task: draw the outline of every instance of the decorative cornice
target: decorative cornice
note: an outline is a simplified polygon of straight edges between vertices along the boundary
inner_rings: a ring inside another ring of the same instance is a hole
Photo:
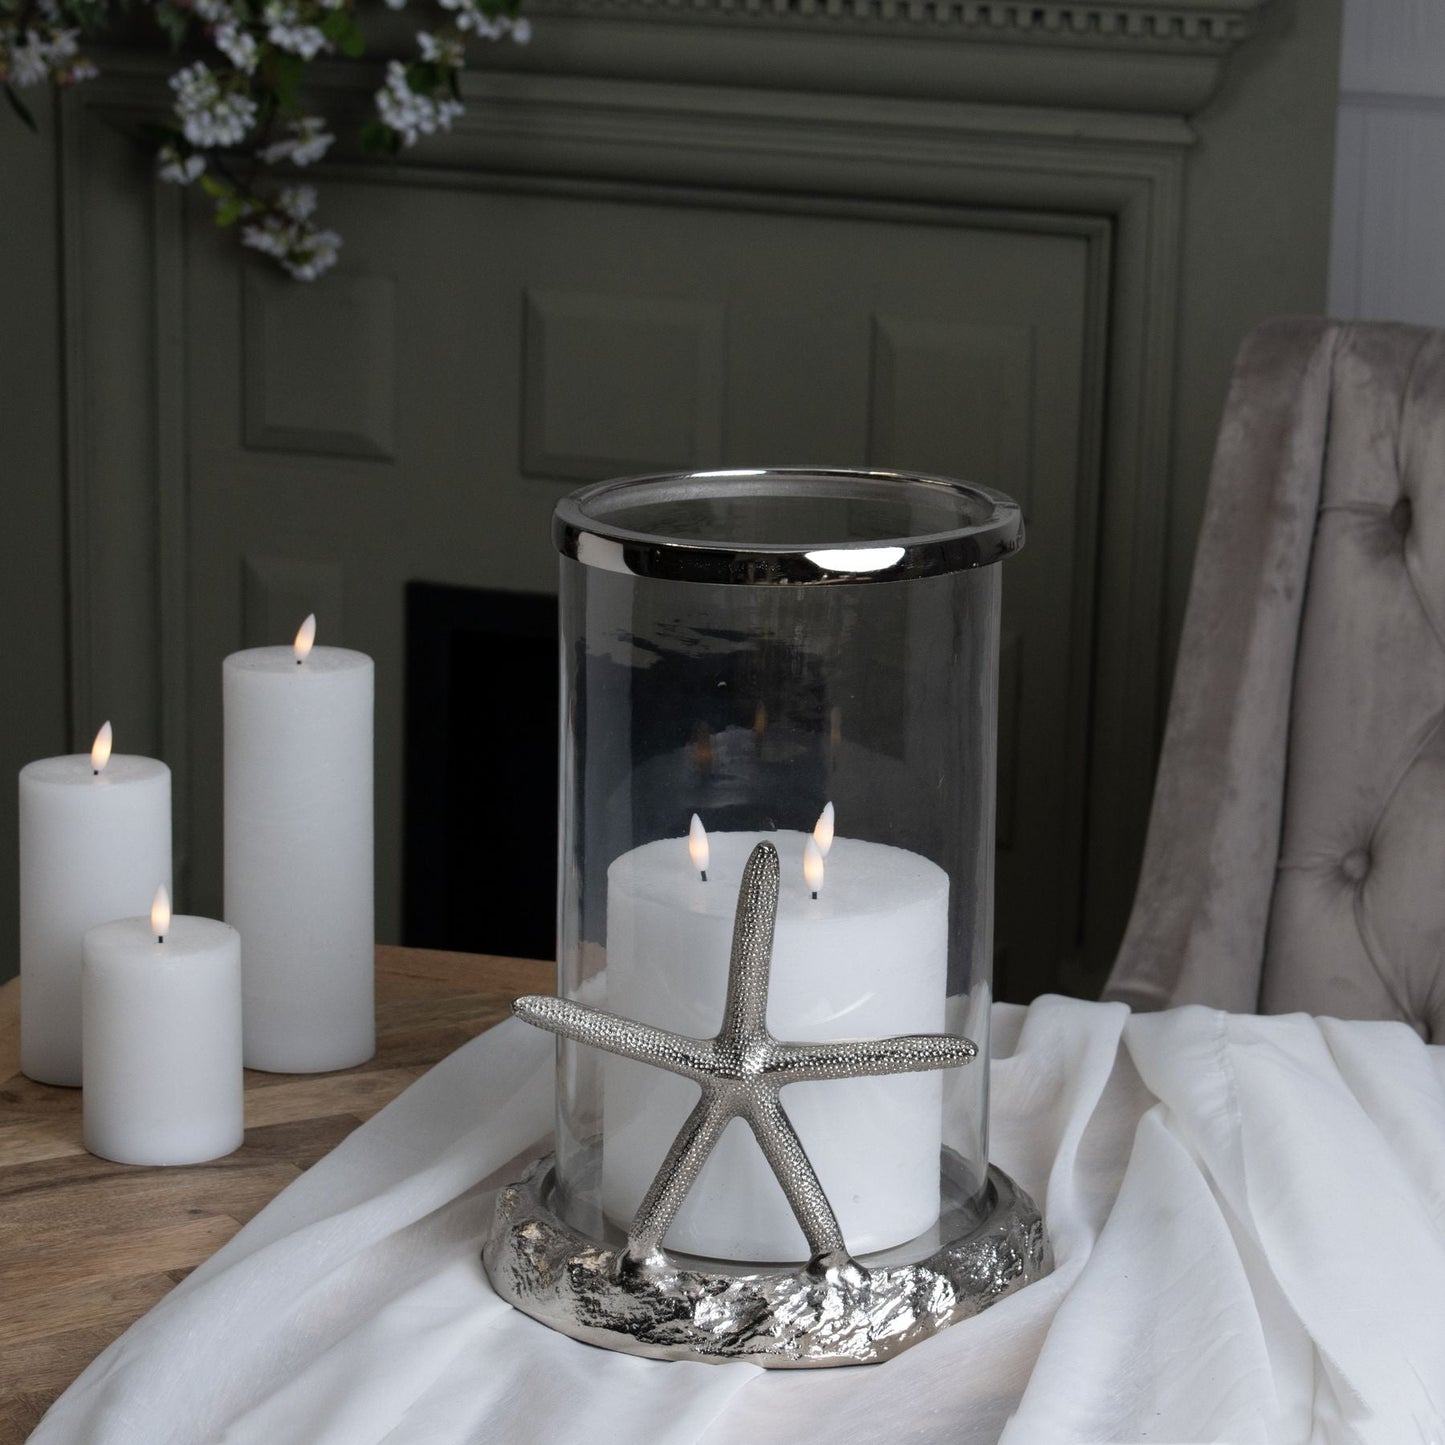
[[[1191,51],[1225,52],[1249,35],[1266,0],[1202,0],[1181,4],[1136,3],[1132,0],[1097,0],[1093,3],[1073,3],[1069,0],[1034,3],[1030,0],[534,0],[532,13],[562,16],[645,16],[703,23],[718,20],[735,23],[775,19],[812,24],[842,21],[903,32],[920,27],[936,32],[960,32],[971,40],[1032,42],[1058,45],[1099,44],[1113,48],[1164,46]]]
[[[533,45],[489,54],[492,68],[811,92],[957,101],[1008,106],[1188,117],[1200,108],[1216,88],[1228,55],[1250,34],[1269,0],[527,0],[535,21]]]

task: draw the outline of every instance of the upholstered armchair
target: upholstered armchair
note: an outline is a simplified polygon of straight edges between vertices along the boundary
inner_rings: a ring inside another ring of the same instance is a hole
[[[1241,347],[1218,440],[1135,905],[1105,996],[1147,1010],[1196,1001],[1234,1011],[1304,1011],[1350,1018],[1406,1020],[1428,1039],[1445,1042],[1445,333],[1397,325],[1285,320],[1258,327]]]

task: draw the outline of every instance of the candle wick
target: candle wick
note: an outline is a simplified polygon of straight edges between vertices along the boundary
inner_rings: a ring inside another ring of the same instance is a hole
[[[812,891],[811,898],[815,901],[818,899],[819,895],[817,891]]]
[[[703,883],[708,883],[707,871],[705,868],[700,871],[700,878]]]
[[[164,944],[164,934],[158,934],[158,944]]]

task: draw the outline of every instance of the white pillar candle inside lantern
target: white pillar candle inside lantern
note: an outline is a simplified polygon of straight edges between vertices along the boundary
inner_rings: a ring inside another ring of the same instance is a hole
[[[240,936],[230,925],[206,918],[172,915],[167,889],[158,889],[149,915],[104,923],[88,931],[84,939],[83,1008],[84,1062],[83,1135],[86,1148],[101,1157],[128,1164],[175,1165],[201,1162],[229,1154],[241,1145],[244,1131]]]
[[[314,646],[315,618],[307,618],[293,646],[260,647],[233,654],[223,661],[225,916],[242,936],[246,1062],[249,1067],[280,1072],[314,1072],[355,1066],[375,1051],[374,1014],[373,747],[374,669],[371,657],[348,649]]]
[[[955,1238],[986,1207],[988,1010],[990,1001],[999,561],[1022,543],[1018,506],[974,485],[900,474],[780,470],[689,474],[600,483],[561,502],[553,529],[560,552],[563,698],[559,992],[567,998],[679,1034],[709,1039],[721,1022],[740,879],[752,845],[770,839],[781,854],[782,883],[773,942],[767,1024],[775,1038],[805,1043],[942,1033],[969,1037],[980,1051],[974,1063],[944,1071],[791,1083],[779,1095],[853,1255],[923,1259],[945,1226]],[[554,1206],[570,1228],[615,1241],[624,1234],[699,1094],[692,1080],[561,1039]],[[807,1241],[745,1120],[733,1119],[719,1138],[662,1239],[667,1251],[765,1265],[805,1258]]]
[[[158,882],[171,883],[171,774],[165,764],[149,758],[112,753],[112,726],[102,726],[90,753],[51,758],[27,764],[19,774],[21,1069],[28,1077],[50,1085],[81,1085],[81,976],[83,936],[94,924],[144,912]]]
[[[628,1017],[693,1037],[714,1035],[721,1020],[738,887],[749,853],[766,836],[780,851],[783,877],[774,940],[768,1018],[770,1031],[782,1040],[815,1041],[944,1031],[949,879],[940,867],[905,849],[840,837],[822,869],[820,845],[799,832],[709,834],[705,884],[693,860],[700,853],[694,828],[691,851],[680,838],[651,842],[618,858],[608,870],[607,1008]],[[938,1219],[943,1077],[937,1072],[791,1084],[781,1097],[854,1252],[905,1244]],[[744,1122],[735,1119],[711,1156],[667,1235],[670,1247],[696,1255],[764,1261],[797,1259],[803,1238],[784,1196]],[[605,1059],[602,1207],[625,1228],[698,1095],[690,1081],[623,1058]],[[820,863],[805,873],[807,849]]]

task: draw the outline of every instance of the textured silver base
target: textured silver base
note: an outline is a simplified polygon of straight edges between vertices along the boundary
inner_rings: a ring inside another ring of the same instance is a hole
[[[965,1221],[965,1232],[937,1243],[926,1259],[891,1263],[898,1250],[859,1262],[840,1253],[799,1267],[746,1271],[718,1262],[684,1260],[659,1252],[641,1263],[626,1254],[626,1244],[603,1244],[569,1227],[553,1212],[554,1162],[550,1155],[538,1160],[522,1180],[501,1190],[483,1258],[492,1285],[503,1298],[542,1323],[586,1343],[653,1358],[723,1362],[740,1359],[773,1369],[875,1363],[886,1359],[1049,1273],[1053,1262],[1040,1211],[1003,1171],[989,1167],[984,1217],[945,1197],[943,1223]],[[950,1172],[945,1170],[945,1196],[950,1190]]]

